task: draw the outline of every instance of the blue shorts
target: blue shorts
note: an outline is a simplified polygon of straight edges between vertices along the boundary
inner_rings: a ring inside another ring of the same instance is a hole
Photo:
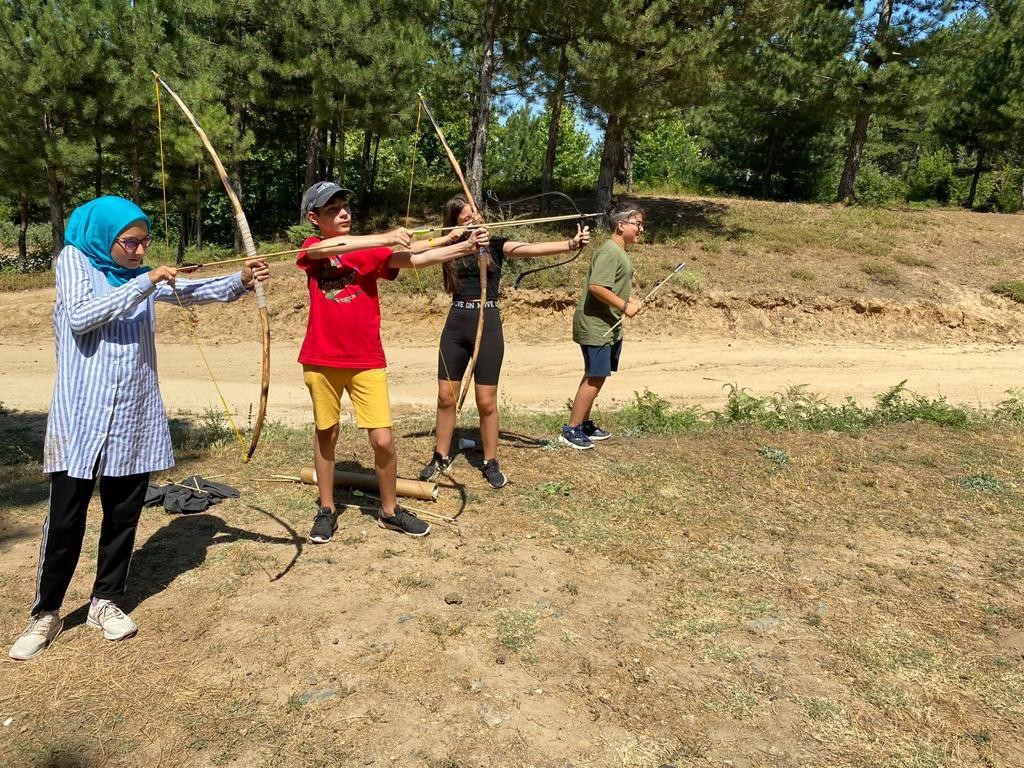
[[[604,378],[610,376],[612,372],[617,371],[622,348],[622,338],[612,344],[599,346],[580,345],[584,360],[584,375],[588,377],[597,377]]]

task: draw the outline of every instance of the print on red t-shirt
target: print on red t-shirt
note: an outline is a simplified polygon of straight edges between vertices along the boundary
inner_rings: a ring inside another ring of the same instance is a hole
[[[386,247],[377,247],[319,259],[310,258],[305,250],[297,256],[297,266],[306,273],[310,302],[307,330],[298,359],[303,364],[341,368],[372,369],[387,367],[380,335],[380,312],[377,280],[381,279],[394,280],[399,270],[387,266],[393,251]],[[301,247],[306,248],[321,241],[317,236],[306,239]]]

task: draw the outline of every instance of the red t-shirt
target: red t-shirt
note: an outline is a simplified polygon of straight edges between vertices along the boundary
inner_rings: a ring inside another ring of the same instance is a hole
[[[310,258],[304,250],[297,256],[297,266],[306,272],[310,301],[310,307],[306,334],[297,360],[303,364],[342,368],[369,369],[386,368],[386,361],[380,335],[381,320],[377,281],[381,279],[394,280],[400,271],[387,266],[393,251],[386,247],[377,247],[319,259]],[[301,246],[306,248],[321,241],[321,237],[309,237]]]

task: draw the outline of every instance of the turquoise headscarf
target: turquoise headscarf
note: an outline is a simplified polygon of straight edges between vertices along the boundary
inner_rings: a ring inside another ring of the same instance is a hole
[[[103,196],[88,202],[74,210],[68,220],[64,236],[65,244],[74,246],[86,255],[93,267],[102,272],[110,285],[119,286],[152,269],[147,266],[132,269],[116,264],[111,255],[111,250],[118,235],[133,223],[140,222],[145,223],[148,229],[151,225],[150,218],[134,203],[118,196]]]

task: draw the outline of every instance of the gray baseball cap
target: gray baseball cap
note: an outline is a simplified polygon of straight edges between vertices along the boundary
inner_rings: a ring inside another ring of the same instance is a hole
[[[333,182],[327,181],[320,181],[309,187],[303,194],[301,206],[304,213],[308,213],[317,209],[326,204],[329,200],[337,195],[342,194],[347,200],[352,194],[351,190],[344,188]]]

